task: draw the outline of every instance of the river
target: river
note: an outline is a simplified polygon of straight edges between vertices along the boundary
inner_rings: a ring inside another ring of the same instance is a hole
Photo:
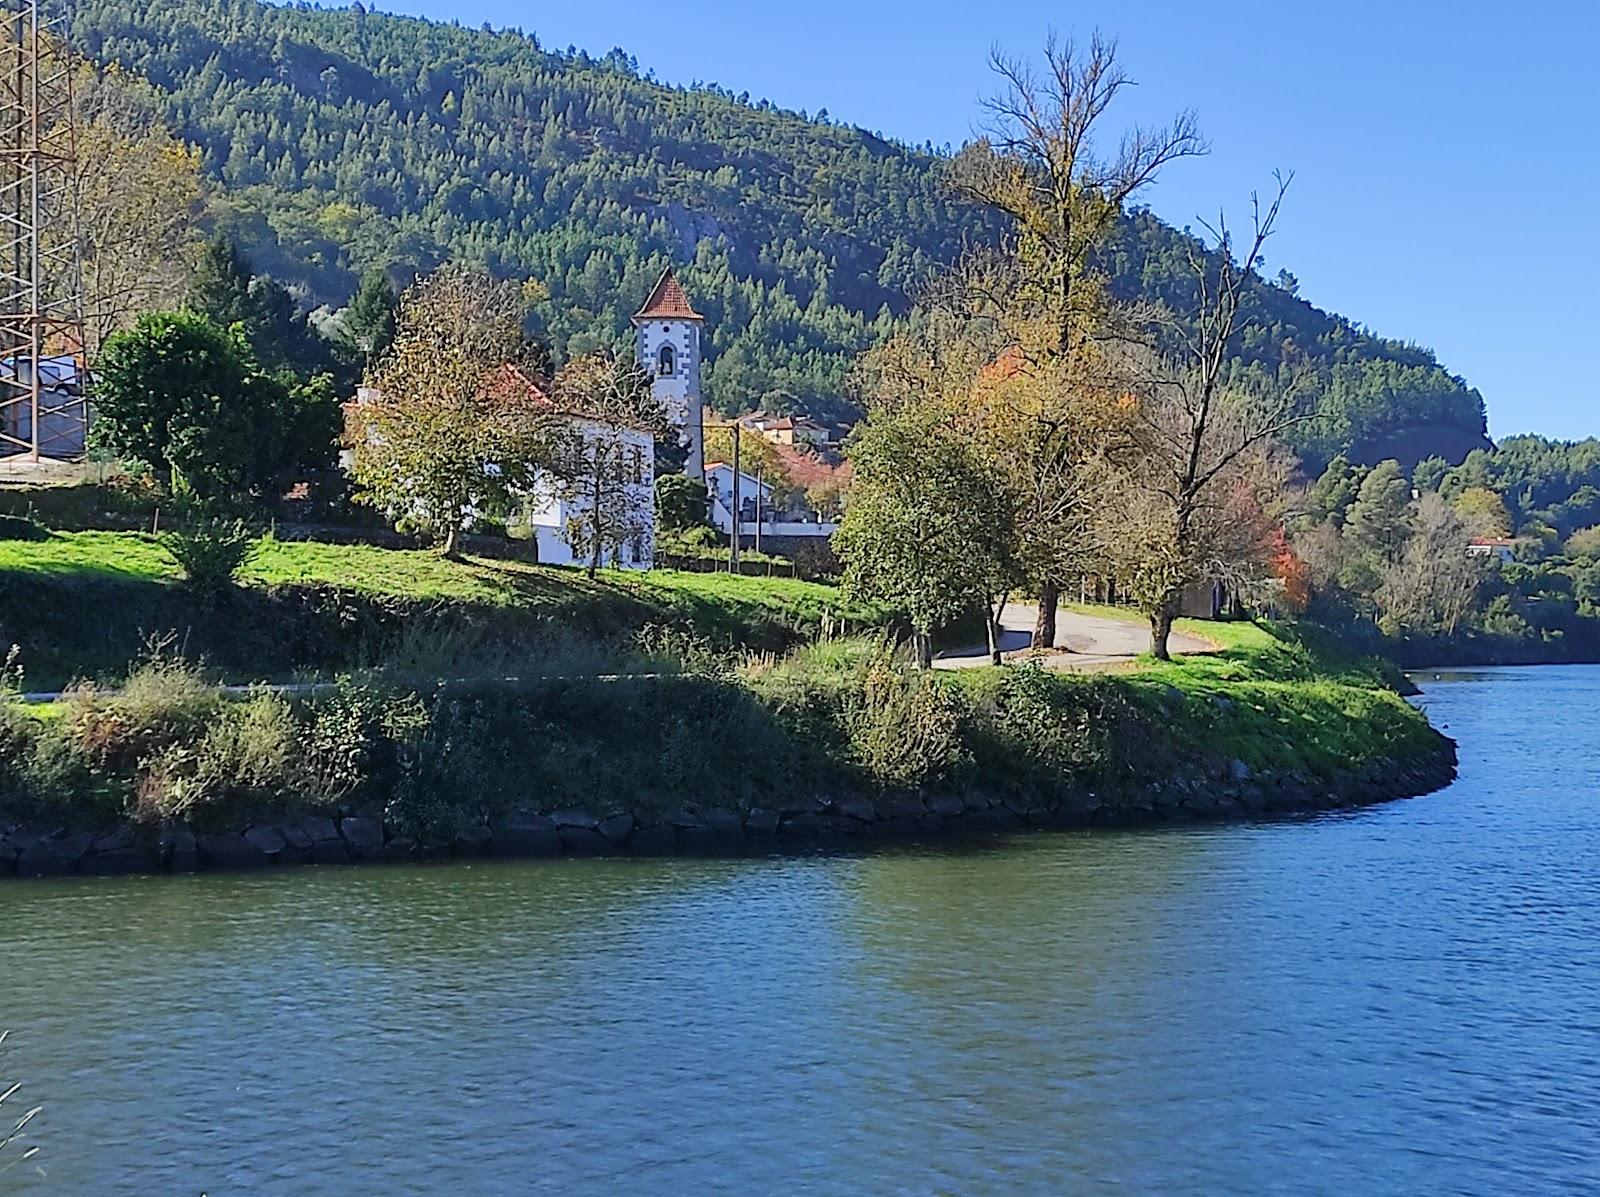
[[[1425,706],[1461,744],[1461,779],[1446,792],[1357,812],[1286,821],[1024,836],[980,846],[780,859],[563,861],[299,870],[262,874],[0,883],[0,1026],[13,1028],[0,1068],[35,1103],[43,1180],[18,1169],[0,1179],[29,1193],[312,1195],[582,1193],[1556,1192],[1600,1187],[1600,815],[1599,667],[1556,667],[1423,676]]]

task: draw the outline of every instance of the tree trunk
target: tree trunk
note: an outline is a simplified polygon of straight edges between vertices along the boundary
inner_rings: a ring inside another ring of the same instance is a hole
[[[452,522],[447,531],[441,550],[443,556],[448,559],[455,560],[459,558],[459,549],[460,529],[459,522]]]
[[[594,486],[590,516],[591,552],[586,571],[587,577],[591,579],[596,577],[603,555],[601,506],[603,495],[602,465],[599,446],[597,444],[594,455]]]
[[[1041,585],[1038,607],[1038,615],[1032,636],[1031,647],[1035,649],[1054,650],[1057,632],[1057,612],[1060,596],[1060,585],[1055,579],[1046,579]]]
[[[912,638],[912,644],[917,667],[923,670],[932,669],[932,651],[931,636],[928,632],[918,631],[913,631]]]
[[[992,665],[999,666],[1004,663],[1002,646],[1004,629],[1001,621],[1008,595],[1003,593],[994,601],[988,604],[986,611],[988,647]]]
[[[1164,602],[1150,615],[1151,637],[1151,652],[1158,660],[1171,661],[1169,641],[1175,615],[1172,602]]]

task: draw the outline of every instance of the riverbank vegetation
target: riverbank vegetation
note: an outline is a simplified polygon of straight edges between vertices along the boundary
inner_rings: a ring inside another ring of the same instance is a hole
[[[1421,462],[1409,478],[1394,460],[1367,469],[1339,457],[1294,503],[1289,527],[1313,597],[1308,616],[1339,631],[1366,651],[1386,653],[1407,663],[1592,661],[1600,657],[1600,442],[1557,443],[1538,437],[1514,437],[1492,450],[1471,453],[1458,468],[1437,459]]]
[[[1360,798],[1357,786],[1400,784],[1421,765],[1448,772],[1448,744],[1366,664],[1336,656],[1287,629],[1229,625],[1215,653],[1180,664],[1149,662],[1127,674],[1066,675],[1031,666],[943,673],[918,670],[881,638],[823,640],[782,654],[747,654],[737,662],[694,637],[647,631],[624,651],[566,637],[488,661],[473,644],[445,668],[436,658],[412,675],[398,662],[312,691],[225,693],[196,665],[168,656],[149,657],[114,690],[84,683],[47,708],[7,700],[0,709],[0,823],[153,837],[180,824],[200,834],[230,833],[308,815],[369,817],[409,851],[450,851],[464,832],[520,810],[584,809],[601,819],[617,813],[646,824],[676,812],[798,810],[835,798],[974,801],[1110,815],[1149,812],[1158,792],[1181,792],[1206,814],[1242,791],[1321,805]]]

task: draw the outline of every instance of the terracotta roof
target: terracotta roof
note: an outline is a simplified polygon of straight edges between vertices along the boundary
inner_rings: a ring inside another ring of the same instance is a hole
[[[699,321],[704,318],[693,310],[686,293],[670,267],[664,271],[643,307],[632,317],[635,323],[653,319],[674,319]]]
[[[506,363],[486,372],[480,391],[480,397],[501,402],[525,401],[541,407],[553,407],[554,403],[543,387],[520,366],[510,363]]]

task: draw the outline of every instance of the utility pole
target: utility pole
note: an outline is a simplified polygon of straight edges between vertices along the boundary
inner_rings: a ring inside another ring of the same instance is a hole
[[[68,39],[68,14],[63,0],[47,11],[50,0],[0,0],[6,28],[0,35],[0,455],[26,454],[29,460],[79,457],[84,453],[88,419],[82,273],[77,190],[78,166],[73,93],[75,62]]]
[[[732,473],[732,520],[730,550],[730,573],[738,573],[742,530],[741,459],[741,426],[738,419],[734,420],[731,431],[733,450]]]
[[[755,479],[757,483],[757,488],[755,498],[755,508],[756,522],[754,548],[758,555],[762,550],[763,491],[763,467],[758,464]]]

